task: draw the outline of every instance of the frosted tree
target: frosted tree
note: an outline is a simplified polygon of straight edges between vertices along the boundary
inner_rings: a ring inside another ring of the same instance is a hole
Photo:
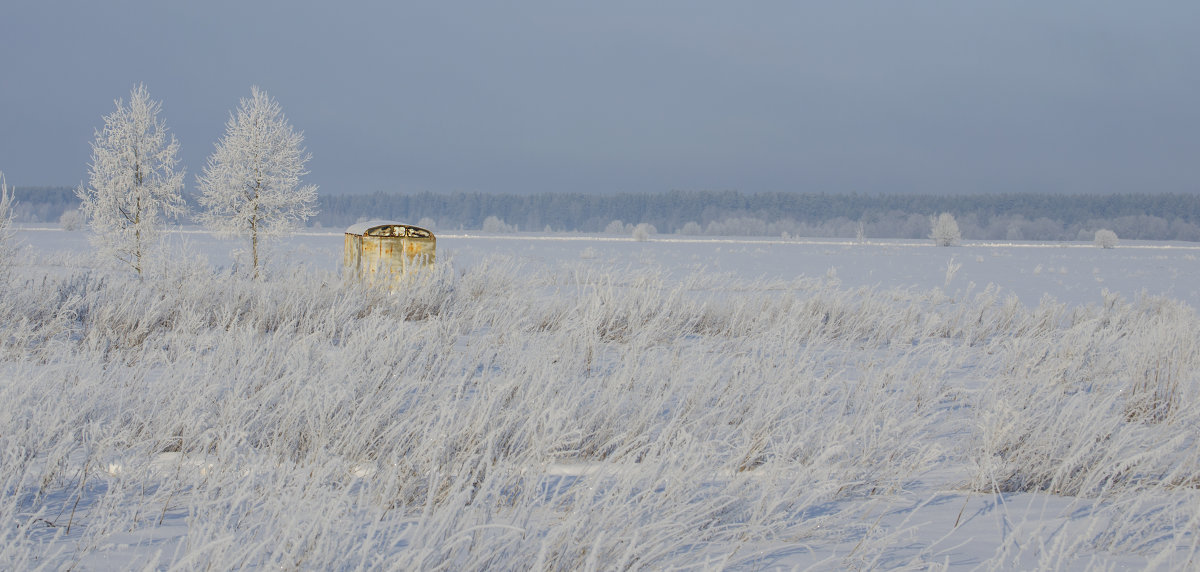
[[[1118,236],[1114,231],[1106,229],[1100,229],[1095,232],[1094,237],[1094,242],[1096,246],[1107,249],[1111,249],[1116,247],[1118,243]]]
[[[632,236],[634,240],[643,242],[650,240],[650,236],[653,234],[657,234],[657,229],[648,223],[639,223],[632,231]]]
[[[83,216],[78,209],[70,209],[64,211],[59,218],[59,224],[62,229],[68,231],[78,231],[83,225]]]
[[[141,278],[146,259],[159,237],[164,216],[175,217],[185,212],[185,205],[181,194],[185,172],[177,168],[179,144],[157,117],[162,105],[152,99],[144,85],[138,84],[132,88],[128,105],[119,99],[115,101],[116,111],[104,117],[104,129],[95,131],[88,185],[79,187],[76,192],[81,201],[80,210],[89,221],[93,234],[90,240],[104,256],[113,256],[134,269]]]
[[[198,181],[201,194],[198,202],[205,209],[198,218],[208,227],[222,236],[236,236],[248,239],[254,276],[258,278],[264,239],[288,235],[316,212],[317,187],[312,185],[300,186],[300,178],[308,173],[304,166],[311,157],[302,146],[303,136],[288,123],[278,103],[264,92],[253,86],[251,97],[241,99],[239,108],[228,119],[225,135],[217,143]]]
[[[957,223],[953,216],[949,213],[944,212],[937,217],[931,217],[931,224],[932,228],[930,236],[934,241],[937,246],[953,246],[957,244],[961,238],[961,234]]]
[[[603,232],[606,234],[630,234],[634,229],[634,225],[627,225],[620,220],[612,220],[605,228]]]
[[[496,233],[511,233],[517,231],[515,226],[507,224],[503,219],[493,215],[494,216],[489,216],[483,221],[481,229],[483,232]]]

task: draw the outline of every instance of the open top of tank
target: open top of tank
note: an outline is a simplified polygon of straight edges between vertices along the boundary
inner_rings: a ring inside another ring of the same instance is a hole
[[[354,224],[346,229],[345,234],[349,234],[365,236],[388,237],[433,238],[433,233],[427,229],[392,221],[374,220]]]

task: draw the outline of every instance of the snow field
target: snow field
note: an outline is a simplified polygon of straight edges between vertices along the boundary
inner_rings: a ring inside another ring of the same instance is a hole
[[[317,245],[298,263],[274,268],[265,281],[247,280],[186,253],[166,258],[146,281],[103,269],[65,248],[71,237],[25,234],[45,255],[20,258],[0,298],[0,523],[0,565],[12,569],[272,568],[301,569],[757,569],[775,567],[940,569],[1193,567],[1200,516],[1200,455],[1196,454],[1198,325],[1194,310],[1173,297],[1108,292],[1089,303],[1026,299],[1002,287],[970,284],[974,250],[876,246],[876,252],[812,246],[867,260],[921,256],[929,286],[864,282],[862,268],[774,275],[735,271],[759,257],[777,267],[777,245],[725,245],[742,252],[697,258],[659,244],[579,242],[578,248],[532,241],[489,251],[466,240],[439,241],[454,254],[390,294],[341,282]],[[1045,260],[1046,268],[1102,264],[1086,257],[1123,252],[1074,249],[1086,260]],[[988,261],[1012,252],[987,246]],[[1093,273],[1054,273],[1091,281]]]

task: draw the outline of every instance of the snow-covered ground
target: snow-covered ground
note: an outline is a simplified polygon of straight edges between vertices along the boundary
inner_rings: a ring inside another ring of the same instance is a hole
[[[114,570],[153,568],[418,569],[1195,569],[1200,521],[1200,412],[1191,406],[1200,395],[1200,247],[1185,243],[1124,243],[1112,250],[1087,244],[1006,243],[937,248],[931,242],[779,240],[659,237],[643,242],[596,235],[439,233],[437,265],[388,294],[340,281],[341,233],[304,233],[277,247],[269,278],[255,283],[234,272],[237,243],[177,229],[144,282],[97,262],[83,234],[29,227],[17,231],[22,248],[0,293],[0,522],[0,568]]]
[[[622,236],[575,234],[496,234],[450,232],[438,234],[438,255],[463,269],[500,254],[533,269],[552,269],[568,262],[602,271],[653,270],[675,280],[697,273],[725,276],[740,282],[789,281],[799,277],[834,276],[847,287],[942,289],[948,292],[992,284],[1032,305],[1046,296],[1074,305],[1100,303],[1105,289],[1129,298],[1142,294],[1170,297],[1200,307],[1200,244],[1183,242],[1123,241],[1117,249],[1101,249],[1090,243],[996,242],[967,241],[960,247],[937,248],[930,241],[870,240],[863,245],[853,240],[745,238],[658,236],[644,243]],[[342,234],[337,232],[306,232],[293,236],[275,255],[283,260],[277,266],[298,265],[336,273],[341,262]],[[84,233],[67,233],[53,227],[29,226],[21,230],[22,241],[47,265],[67,265],[92,255]],[[170,249],[180,245],[205,257],[212,265],[226,269],[234,265],[230,252],[239,248],[237,241],[220,240],[199,229],[172,231]]]

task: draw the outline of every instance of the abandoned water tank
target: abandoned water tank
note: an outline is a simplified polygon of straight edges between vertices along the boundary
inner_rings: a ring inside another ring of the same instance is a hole
[[[432,232],[426,229],[397,222],[377,220],[353,224],[346,229],[344,247],[344,276],[372,283],[390,282],[413,269],[432,264],[435,259],[436,240]]]

